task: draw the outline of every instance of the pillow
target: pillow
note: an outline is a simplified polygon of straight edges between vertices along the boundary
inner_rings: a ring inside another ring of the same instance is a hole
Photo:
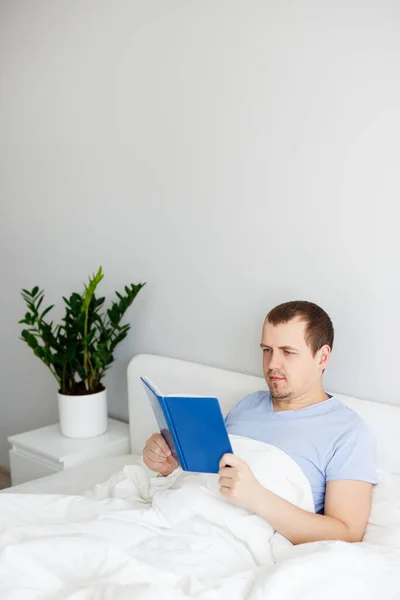
[[[363,542],[388,546],[393,549],[400,551],[400,475],[381,471],[378,474],[378,482],[374,487],[373,491],[371,512]]]

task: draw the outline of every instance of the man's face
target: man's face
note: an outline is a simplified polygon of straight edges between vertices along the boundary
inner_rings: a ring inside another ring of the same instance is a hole
[[[264,375],[272,396],[277,399],[285,399],[290,400],[306,393],[320,382],[322,372],[329,360],[330,350],[329,346],[323,346],[313,358],[311,350],[305,341],[304,334],[306,323],[298,318],[295,318],[286,323],[274,325],[265,320],[262,334],[263,364]]]

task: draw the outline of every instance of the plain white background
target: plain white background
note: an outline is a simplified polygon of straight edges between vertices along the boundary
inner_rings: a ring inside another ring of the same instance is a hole
[[[265,313],[279,302],[296,299],[312,300],[326,309],[334,323],[336,335],[332,360],[324,379],[328,390],[400,405],[398,386],[400,315],[398,209],[400,148],[400,3],[396,0],[208,0],[0,0],[0,74],[1,324],[0,462],[7,462],[7,435],[57,421],[56,384],[46,368],[19,338],[24,307],[19,289],[36,285],[46,290],[45,304],[57,303],[51,317],[57,322],[63,313],[61,296],[80,291],[89,274],[102,265],[106,276],[99,291],[110,299],[129,282],[148,282],[126,315],[132,328],[106,380],[111,416],[127,419],[126,368],[129,358],[139,352],[160,353],[261,376],[260,332]]]

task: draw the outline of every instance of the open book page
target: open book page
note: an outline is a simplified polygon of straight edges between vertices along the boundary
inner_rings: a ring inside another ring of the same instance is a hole
[[[210,398],[214,396],[207,396],[198,394],[186,393],[178,393],[162,394],[159,389],[148,377],[144,376],[142,378],[154,392],[157,395],[161,397],[177,397],[200,398]]]
[[[152,383],[148,377],[144,376],[141,379],[152,389],[155,394],[161,397],[163,397],[163,395],[157,387],[157,386]]]

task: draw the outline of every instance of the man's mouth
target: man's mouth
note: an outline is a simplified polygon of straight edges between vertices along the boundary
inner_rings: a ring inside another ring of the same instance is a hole
[[[284,378],[272,376],[270,377],[271,381],[280,381],[284,379]]]

